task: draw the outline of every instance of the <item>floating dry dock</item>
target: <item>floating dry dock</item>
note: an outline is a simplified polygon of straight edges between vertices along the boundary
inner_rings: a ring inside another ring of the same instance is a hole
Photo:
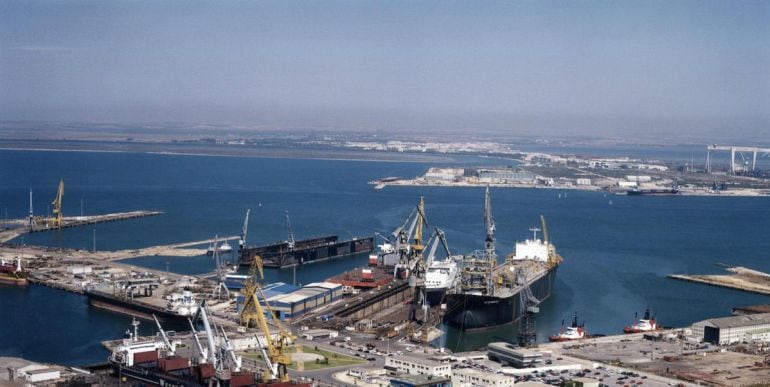
[[[730,267],[726,269],[733,274],[715,275],[691,275],[673,274],[667,276],[670,278],[684,281],[693,282],[739,290],[759,294],[770,295],[770,274],[743,267]]]

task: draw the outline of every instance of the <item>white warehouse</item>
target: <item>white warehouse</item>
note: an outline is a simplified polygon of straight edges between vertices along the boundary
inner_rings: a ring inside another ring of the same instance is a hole
[[[715,318],[701,321],[692,325],[693,334],[700,338],[705,342],[721,345],[726,345],[740,342],[763,341],[770,341],[770,313],[756,314]]]

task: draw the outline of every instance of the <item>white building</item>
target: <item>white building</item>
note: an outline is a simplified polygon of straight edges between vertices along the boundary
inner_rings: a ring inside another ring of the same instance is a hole
[[[591,185],[591,179],[589,178],[579,178],[577,179],[576,180],[576,184],[579,185]]]
[[[428,358],[402,355],[397,357],[390,357],[386,358],[385,369],[392,371],[415,375],[429,375],[447,377],[452,377],[452,372],[451,365],[442,363],[438,361]]]
[[[41,365],[37,365],[35,364],[20,368],[16,371],[17,378],[22,378],[28,382],[33,383],[55,380],[60,378],[60,370]]]
[[[488,372],[483,372],[479,370],[471,368],[453,369],[452,382],[452,387],[480,387],[484,386],[497,387],[501,387],[514,386],[515,380],[514,376],[509,376]]]
[[[507,364],[517,368],[522,368],[535,366],[542,362],[543,355],[541,353],[528,349],[523,349],[504,342],[493,342],[488,344],[487,348],[488,350],[487,355],[490,360],[496,361],[502,364]]]
[[[693,334],[705,342],[722,345],[727,345],[741,342],[762,341],[766,341],[770,340],[770,313],[763,313],[747,315],[734,316],[704,320],[693,324],[692,327]]]

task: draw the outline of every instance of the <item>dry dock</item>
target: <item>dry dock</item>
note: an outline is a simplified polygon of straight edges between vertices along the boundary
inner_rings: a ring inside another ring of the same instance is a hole
[[[731,267],[726,269],[734,274],[716,275],[689,275],[673,274],[667,276],[670,278],[685,281],[692,282],[733,289],[759,294],[770,295],[770,274],[765,273],[743,267]]]

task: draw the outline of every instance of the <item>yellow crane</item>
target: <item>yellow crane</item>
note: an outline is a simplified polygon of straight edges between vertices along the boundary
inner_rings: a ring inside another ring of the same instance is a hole
[[[53,213],[52,222],[55,227],[60,228],[63,222],[62,205],[62,201],[64,193],[64,184],[63,179],[61,179],[58,188],[57,194],[55,198],[52,202],[53,208]]]
[[[265,305],[271,317],[275,316],[259,284],[263,278],[262,260],[257,255],[252,263],[248,277],[245,281],[242,292],[245,298],[243,307],[240,314],[240,325],[247,327],[254,325],[265,335],[264,345],[257,337],[258,344],[268,369],[263,376],[264,383],[276,380],[283,382],[289,382],[288,367],[291,363],[291,356],[285,352],[285,348],[294,337],[278,320],[274,319],[279,331],[278,337],[273,338],[267,323],[264,310],[260,302],[260,296],[265,301]]]
[[[424,197],[421,196],[417,208],[417,222],[415,227],[414,238],[414,242],[411,247],[413,252],[414,252],[415,256],[419,256],[423,252],[424,248],[422,243],[423,231],[423,225],[427,223],[425,218],[424,205]]]

